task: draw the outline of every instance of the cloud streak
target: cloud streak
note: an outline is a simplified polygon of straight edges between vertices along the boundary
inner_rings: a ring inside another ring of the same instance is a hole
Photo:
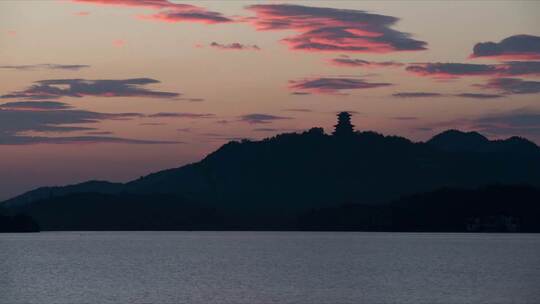
[[[379,68],[386,67],[400,67],[405,64],[393,61],[377,62],[351,58],[347,56],[342,57],[334,58],[329,60],[329,63],[336,66],[351,67]]]
[[[103,113],[74,109],[66,103],[46,101],[33,101],[29,102],[15,102],[0,104],[0,145],[11,145],[38,144],[42,143],[51,144],[92,143],[161,144],[178,143],[180,142],[153,140],[145,140],[106,136],[111,132],[103,131],[97,131],[95,127],[87,126],[106,120],[124,120],[144,117],[145,115],[138,113]],[[29,135],[28,132],[47,133],[68,133],[77,131],[89,131],[83,136],[55,136]]]
[[[83,124],[92,124],[104,120],[119,120],[139,117],[143,116],[138,113],[103,113],[81,110],[62,110],[54,109],[34,111],[33,110],[7,109],[0,109],[0,129],[4,132],[23,132],[27,131],[44,132],[54,131],[55,132],[68,132],[78,130],[89,129],[86,127],[80,127],[66,126],[64,125]]]
[[[100,5],[122,6],[131,7],[138,7],[154,9],[173,8],[180,8],[189,7],[192,5],[182,4],[177,4],[170,2],[167,0],[71,0],[74,2],[93,4]]]
[[[24,71],[30,71],[42,69],[58,70],[77,71],[81,69],[90,67],[90,65],[74,64],[32,64],[30,65],[0,65],[0,69],[6,69]]]
[[[454,95],[454,96],[466,98],[481,99],[494,99],[504,97],[504,95],[498,94],[493,94],[475,93],[462,93],[460,94]]]
[[[400,92],[392,94],[392,96],[402,98],[420,98],[439,97],[444,96],[443,94],[431,92]]]
[[[247,114],[240,116],[240,121],[246,122],[250,124],[265,124],[270,123],[277,120],[284,120],[291,119],[290,117],[286,117],[267,114],[254,113],[252,114]]]
[[[192,22],[210,24],[234,22],[232,19],[224,16],[218,12],[210,11],[204,8],[193,5],[187,4],[174,3],[166,0],[71,0],[74,2],[100,5],[104,5],[124,7],[144,8],[147,9],[155,10],[159,11],[150,15],[142,15],[138,17],[141,19],[147,19],[173,23],[182,22]]]
[[[422,98],[445,97],[445,96],[452,97],[456,97],[476,99],[494,99],[503,97],[506,95],[498,94],[472,93],[447,94],[431,92],[398,92],[391,95],[400,98]]]
[[[405,69],[409,72],[422,76],[427,76],[439,78],[455,78],[467,76],[497,76],[501,77],[508,76],[531,75],[540,75],[540,62],[534,61],[512,61],[499,64],[477,64],[455,63],[443,63],[439,62],[435,63],[421,63],[411,64]]]
[[[9,110],[25,110],[30,111],[51,110],[60,110],[69,109],[73,107],[65,103],[53,101],[18,101],[16,102],[9,102],[0,104],[0,109]]]
[[[65,97],[76,97],[78,98],[86,96],[107,97],[137,97],[160,98],[175,98],[181,95],[180,93],[159,91],[154,91],[143,87],[149,84],[159,83],[159,81],[151,78],[131,78],[133,79],[109,80],[63,79],[42,80],[37,81],[31,86],[24,90],[14,92],[0,96],[0,98],[46,99],[55,99]]]
[[[505,94],[535,94],[540,93],[540,81],[529,81],[517,78],[497,78],[489,80],[486,84],[476,85],[479,87],[489,89],[494,89],[500,91]]]
[[[214,118],[216,114],[206,113],[194,113],[174,112],[160,112],[162,113],[151,114],[146,117],[157,118]]]
[[[390,83],[376,83],[368,82],[362,79],[352,78],[336,78],[324,77],[322,78],[310,78],[289,82],[289,88],[297,93],[331,94],[337,94],[344,95],[343,90],[348,90],[365,89],[383,87],[393,85]]]
[[[503,59],[540,59],[540,37],[531,35],[515,35],[506,38],[498,42],[486,42],[478,43],[473,47],[473,52],[470,57],[473,58],[493,57]]]
[[[292,112],[309,113],[313,112],[313,110],[305,108],[291,108],[287,109],[283,109],[283,111]]]
[[[169,141],[147,140],[132,139],[126,138],[107,136],[64,136],[56,137],[36,136],[14,135],[0,133],[0,145],[19,145],[42,144],[84,144],[107,143],[139,144],[178,144],[183,143],[178,141]]]
[[[391,119],[396,120],[405,121],[409,121],[418,120],[418,117],[408,116],[397,116],[395,117],[391,117]]]
[[[236,42],[228,44],[223,44],[215,42],[210,43],[210,47],[222,50],[249,50],[258,51],[261,49],[256,45],[247,45]]]
[[[170,10],[157,13],[152,15],[146,16],[139,16],[140,19],[144,19],[153,20],[171,23],[186,22],[190,22],[208,24],[226,23],[233,22],[233,20],[229,18],[222,15],[221,13],[209,11],[193,6],[188,9],[174,10]]]
[[[392,28],[400,19],[394,17],[370,13],[360,10],[342,9],[286,4],[258,4],[247,6],[247,9],[255,13],[257,17],[245,18],[245,20],[252,23],[258,31],[281,30],[295,30],[297,34],[281,40],[293,50],[314,51],[314,52],[327,51],[374,53],[385,53],[403,51],[412,51],[425,50],[427,43],[423,41],[413,39],[410,34],[398,31]]]

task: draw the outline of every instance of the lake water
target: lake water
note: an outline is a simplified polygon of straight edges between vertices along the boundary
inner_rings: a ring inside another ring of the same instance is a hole
[[[424,234],[402,233],[294,232],[48,232],[36,234],[0,234],[0,304],[43,303],[203,303],[207,304],[248,303],[304,303],[308,304],[327,303],[337,304],[354,303],[491,303],[540,303],[540,235],[528,234]]]

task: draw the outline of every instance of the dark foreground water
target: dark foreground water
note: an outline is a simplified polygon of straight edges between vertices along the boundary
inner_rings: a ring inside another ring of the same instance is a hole
[[[21,303],[218,303],[222,304],[233,303],[416,303],[540,303],[540,235],[503,234],[447,234],[296,232],[53,232],[34,234],[0,234],[0,303],[14,304]]]

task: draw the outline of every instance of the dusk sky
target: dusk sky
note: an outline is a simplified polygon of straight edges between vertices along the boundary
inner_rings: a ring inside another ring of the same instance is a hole
[[[394,1],[202,1],[190,3],[161,0],[53,0],[47,1],[0,1],[0,201],[40,186],[64,185],[92,179],[124,182],[152,172],[197,161],[230,140],[263,138],[286,132],[297,132],[318,126],[331,133],[337,111],[351,110],[356,128],[423,141],[444,130],[453,128],[480,132],[492,139],[522,136],[540,144],[540,1]]]

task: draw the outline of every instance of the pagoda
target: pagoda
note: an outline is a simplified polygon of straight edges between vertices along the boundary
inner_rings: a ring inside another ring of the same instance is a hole
[[[338,123],[334,126],[335,128],[333,134],[335,136],[349,136],[354,134],[354,125],[352,125],[351,120],[351,114],[348,112],[339,112],[341,113],[337,114],[338,119]]]

